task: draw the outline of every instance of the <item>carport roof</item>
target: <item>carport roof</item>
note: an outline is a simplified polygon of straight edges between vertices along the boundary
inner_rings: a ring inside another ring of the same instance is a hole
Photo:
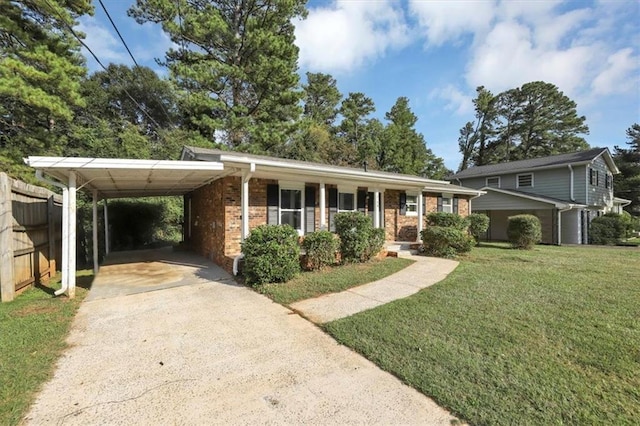
[[[30,156],[24,160],[26,164],[55,178],[66,184],[69,180],[70,173],[75,172],[79,188],[91,191],[97,190],[101,198],[115,198],[178,195],[182,195],[210,182],[224,173],[224,165],[219,162],[198,162],[163,160],[145,160],[127,159]]]

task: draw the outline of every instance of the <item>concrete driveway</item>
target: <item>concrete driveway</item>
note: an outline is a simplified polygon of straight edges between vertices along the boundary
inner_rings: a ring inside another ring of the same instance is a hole
[[[235,284],[229,275],[213,264],[191,254],[161,250],[133,252],[110,256],[110,265],[103,266],[88,297],[82,305],[75,320],[68,340],[70,347],[58,362],[54,377],[46,384],[25,419],[26,424],[328,424],[449,424],[454,418],[431,400],[347,348],[339,345],[314,325],[294,313],[247,288]]]

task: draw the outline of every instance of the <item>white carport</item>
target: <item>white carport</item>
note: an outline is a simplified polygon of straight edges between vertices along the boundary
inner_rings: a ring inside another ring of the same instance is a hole
[[[102,158],[54,157],[30,156],[24,160],[26,164],[36,169],[36,177],[63,190],[62,250],[62,287],[56,294],[67,293],[72,299],[75,295],[76,251],[76,192],[81,189],[91,193],[93,198],[93,249],[94,273],[98,270],[97,202],[104,199],[105,222],[108,222],[107,198],[115,198],[183,195],[225,174],[223,162],[118,159]],[[109,251],[107,233],[105,252]],[[105,235],[109,227],[105,226]]]

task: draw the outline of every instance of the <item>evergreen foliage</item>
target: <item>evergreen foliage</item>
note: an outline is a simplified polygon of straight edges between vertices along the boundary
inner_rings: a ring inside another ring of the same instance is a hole
[[[466,229],[461,229],[454,226],[441,226],[433,225],[427,227],[421,231],[421,237],[425,254],[431,256],[449,258],[455,257],[459,254],[468,252],[472,249],[474,242],[473,238],[469,235]]]
[[[640,126],[637,122],[626,130],[628,148],[622,148],[616,145],[613,155],[614,160],[621,173],[614,178],[614,194],[618,197],[630,200],[632,202],[624,209],[635,216],[640,216]]]
[[[300,272],[300,249],[297,231],[289,225],[262,225],[253,229],[248,237],[242,244],[242,252],[244,256],[244,273],[248,284],[255,285],[288,281]]]
[[[384,242],[384,230],[379,228],[373,228],[371,218],[359,212],[343,212],[335,215],[335,226],[336,232],[340,238],[340,244],[341,260],[346,263],[360,262],[364,262],[369,260],[378,254],[381,249]]]
[[[336,256],[339,246],[339,242],[335,234],[325,230],[319,230],[305,236],[303,241],[302,246],[306,253],[306,267],[311,270],[323,269],[336,263]]]
[[[473,236],[477,243],[479,243],[480,238],[486,233],[489,227],[490,223],[490,218],[486,214],[478,213],[471,213],[467,218],[469,225],[469,233]]]
[[[594,218],[590,223],[589,228],[589,239],[590,244],[605,245],[615,245],[621,243],[626,236],[628,228],[632,224],[629,220],[618,214],[610,213],[599,217]]]
[[[531,250],[534,245],[540,242],[542,234],[540,221],[536,216],[527,214],[518,215],[512,216],[508,218],[507,233],[508,238],[514,248]]]

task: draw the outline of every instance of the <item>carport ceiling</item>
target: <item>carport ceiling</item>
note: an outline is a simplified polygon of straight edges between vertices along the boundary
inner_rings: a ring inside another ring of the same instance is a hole
[[[24,160],[30,166],[67,184],[71,172],[76,172],[77,187],[89,191],[97,190],[101,198],[112,198],[183,195],[225,174],[224,164],[217,162],[150,160],[62,157],[45,157],[31,156]]]

